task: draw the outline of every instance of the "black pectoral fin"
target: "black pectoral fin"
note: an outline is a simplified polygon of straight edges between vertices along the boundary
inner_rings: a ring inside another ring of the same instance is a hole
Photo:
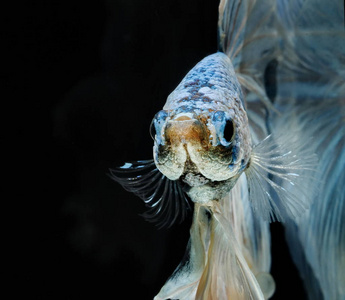
[[[186,215],[189,205],[188,200],[181,186],[180,182],[171,180],[166,177],[157,169],[153,160],[143,160],[139,161],[126,163],[122,166],[114,169],[110,169],[110,177],[114,180],[122,185],[125,190],[132,192],[143,200],[150,209],[142,215],[150,222],[156,222],[159,227],[170,226],[178,220],[182,222]]]

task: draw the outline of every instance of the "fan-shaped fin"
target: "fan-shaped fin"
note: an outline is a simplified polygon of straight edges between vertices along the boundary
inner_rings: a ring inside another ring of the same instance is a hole
[[[175,221],[179,220],[180,222],[185,218],[189,205],[188,200],[181,186],[180,182],[170,180],[163,175],[156,167],[153,160],[144,160],[134,162],[126,163],[121,167],[110,170],[110,177],[119,183],[128,191],[132,192],[143,200],[149,208],[149,211],[144,213],[143,215],[148,221],[156,222],[159,227],[167,226],[170,227]]]
[[[314,174],[317,162],[317,158],[312,149],[308,148],[308,141],[300,141],[295,132],[289,132],[287,127],[284,135],[273,136],[269,136],[264,140],[254,147],[249,168],[246,171],[250,192],[250,198],[255,212],[265,220],[271,221],[275,220],[282,221],[289,219],[295,219],[305,212],[309,207],[313,197],[304,191],[309,181],[315,180]]]

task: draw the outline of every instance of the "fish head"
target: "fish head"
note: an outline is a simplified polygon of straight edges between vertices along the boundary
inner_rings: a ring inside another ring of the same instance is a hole
[[[173,110],[163,110],[157,113],[152,122],[151,127],[151,134],[154,139],[154,160],[157,167],[165,176],[172,180],[182,180],[190,186],[198,186],[214,184],[215,182],[235,181],[248,165],[251,150],[247,116],[243,108],[226,108],[219,110],[192,108],[187,108],[183,106]]]

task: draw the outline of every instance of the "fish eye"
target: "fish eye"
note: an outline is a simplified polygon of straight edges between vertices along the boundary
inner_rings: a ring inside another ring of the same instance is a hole
[[[157,112],[150,125],[150,134],[152,139],[155,140],[155,137],[157,133],[157,129],[159,133],[168,115],[167,111],[163,110],[162,110],[158,112]]]
[[[215,111],[212,118],[212,121],[218,133],[220,143],[224,146],[226,147],[230,145],[234,137],[235,133],[235,127],[233,122],[231,118],[223,111]]]
[[[234,132],[235,132],[234,128],[234,124],[233,124],[232,120],[226,120],[225,126],[224,127],[223,138],[229,143],[231,142],[234,136]]]
[[[150,135],[153,140],[155,140],[156,131],[154,123],[154,118],[151,122],[149,130],[150,131]]]

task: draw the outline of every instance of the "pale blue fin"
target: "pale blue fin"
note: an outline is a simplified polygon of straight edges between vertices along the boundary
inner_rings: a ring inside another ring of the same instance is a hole
[[[277,100],[290,98],[290,101],[298,101],[303,98],[313,99],[319,101],[326,96],[326,99],[336,98],[341,92],[345,77],[345,41],[344,18],[344,1],[340,0],[325,1],[321,0],[293,0],[291,1],[278,1],[278,7],[277,14],[280,21],[281,33],[282,34],[278,76],[278,95]]]
[[[316,175],[319,179],[319,185],[310,183],[306,185],[304,193],[314,195],[312,204],[306,215],[286,225],[287,239],[293,257],[300,271],[310,295],[310,299],[345,299],[345,178],[345,101],[333,99],[334,100],[325,99],[319,102],[314,100],[304,100],[294,105],[295,114],[284,114],[274,122],[274,127],[279,127],[283,123],[293,120],[292,124],[298,121],[303,131],[299,138],[302,140],[306,139],[311,135],[318,137],[309,142],[309,147],[314,148],[319,158]],[[291,112],[292,108],[287,101],[285,108]],[[319,290],[323,294],[316,298],[315,291]]]
[[[276,6],[274,0],[262,0],[258,1],[252,0],[237,0],[233,1],[227,0],[221,0],[219,7],[219,17],[218,24],[219,44],[220,50],[223,52],[232,60],[234,67],[240,70],[248,68],[254,71],[253,66],[258,64],[265,65],[267,61],[265,61],[274,50],[273,46],[277,37],[277,31],[275,27],[275,10]],[[264,62],[259,62],[258,57],[264,60]],[[255,48],[257,52],[252,52]]]
[[[278,220],[279,221],[285,221],[289,219],[295,219],[305,212],[309,208],[312,197],[309,197],[304,191],[304,187],[306,183],[313,180],[313,174],[317,161],[316,155],[303,143],[299,140],[297,132],[291,131],[286,126],[285,130],[281,131],[282,135],[271,135],[254,147],[249,168],[245,172],[247,177],[250,193],[250,200],[257,215],[268,221]]]
[[[274,109],[265,92],[264,85],[264,74],[267,64],[278,57],[277,49],[279,35],[276,24],[276,5],[275,0],[262,0],[258,1],[252,0],[239,0],[235,1],[225,0],[221,0],[219,7],[219,17],[218,26],[220,51],[224,52],[232,60],[236,74],[243,89],[247,93],[254,93],[268,108]]]
[[[126,163],[121,167],[110,170],[110,177],[119,183],[128,191],[132,192],[143,200],[150,209],[142,215],[148,220],[154,222],[160,227],[166,226],[170,227],[176,221],[181,221],[185,218],[189,205],[188,201],[180,183],[177,181],[172,181],[167,178],[157,169],[153,160],[145,160],[141,161]]]
[[[280,117],[273,117],[270,123],[273,132],[285,124],[291,124],[291,128],[297,127],[301,130],[298,138],[302,141],[312,136],[316,137],[308,144],[316,153],[319,159],[316,175],[322,184],[310,184],[305,186],[305,193],[313,195],[314,199],[307,213],[293,222],[286,223],[286,234],[291,253],[304,281],[310,299],[317,300],[332,299],[336,300],[345,299],[345,146],[345,42],[344,19],[344,2],[340,0],[331,1],[313,0],[294,0],[278,2],[278,13],[282,29],[282,54],[277,73],[277,96],[275,105],[282,113]]]
[[[253,94],[248,95],[253,97],[251,98],[257,98],[255,99],[247,101],[247,114],[249,123],[252,142],[254,145],[259,144],[259,142],[265,139],[269,134],[269,130],[267,122],[270,112],[267,108],[265,104]]]

